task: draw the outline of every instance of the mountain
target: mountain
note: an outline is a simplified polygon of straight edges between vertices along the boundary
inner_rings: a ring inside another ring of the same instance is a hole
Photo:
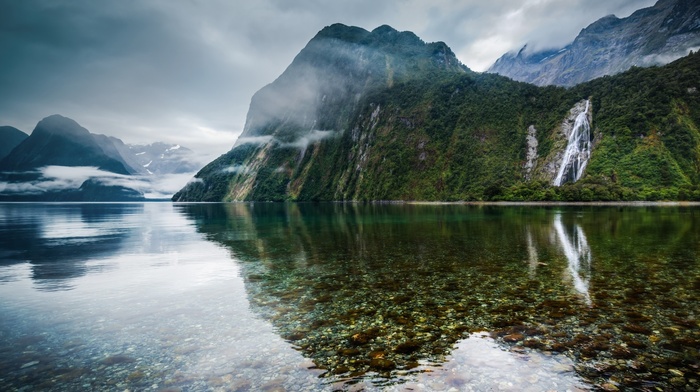
[[[202,167],[197,162],[194,156],[194,152],[187,148],[178,144],[174,145],[160,142],[156,142],[148,145],[125,145],[127,150],[123,154],[133,157],[132,162],[141,168],[147,173],[151,174],[190,173],[194,172]]]
[[[113,159],[121,163],[131,175],[146,174],[146,171],[137,164],[125,143],[120,139],[110,136],[99,134],[91,134],[92,137],[104,154]]]
[[[426,44],[411,33],[400,33],[386,26],[371,31],[335,24],[318,33],[277,80],[254,94],[243,133],[231,150],[203,168],[187,186],[173,196],[173,201],[300,200],[579,200],[700,199],[700,54],[692,54],[663,67],[637,68],[616,76],[602,78],[571,88],[541,87],[514,81],[498,75],[473,73],[460,64],[447,46],[441,43]]]
[[[40,167],[51,165],[66,166],[93,166],[105,171],[127,175],[133,173],[122,160],[115,157],[113,152],[106,153],[92,134],[73,120],[59,115],[52,115],[41,120],[30,135],[0,162],[0,171],[10,171],[17,172],[34,170]]]
[[[19,144],[29,136],[21,131],[13,127],[9,126],[0,126],[0,161],[6,156]]]
[[[207,185],[196,180],[187,192],[177,195],[175,199],[192,200],[266,199],[268,190],[276,189],[283,193],[290,176],[295,171],[296,161],[300,158],[307,160],[316,154],[314,146],[321,140],[338,140],[351,125],[354,115],[365,106],[365,96],[434,73],[473,74],[470,70],[460,63],[449,47],[442,42],[426,43],[410,32],[400,32],[386,25],[379,27],[371,32],[357,27],[335,24],[322,29],[296,57],[279,78],[253,95],[244,130],[233,150],[217,159],[198,174],[197,178],[207,177]],[[252,155],[259,154],[261,159],[249,162],[251,166],[242,166]],[[302,186],[292,185],[290,192],[297,194]],[[229,182],[235,178],[236,185],[228,189]],[[251,187],[257,179],[261,181],[259,186]],[[261,175],[248,175],[259,170]]]
[[[21,142],[6,156],[0,162],[0,200],[7,201],[126,201],[143,200],[143,194],[123,184],[116,183],[115,179],[126,178],[137,173],[121,156],[109,137],[93,134],[73,120],[59,115],[52,115],[41,120],[30,135]]]
[[[185,147],[157,142],[149,145],[128,145],[118,138],[105,135],[91,133],[73,120],[59,115],[52,115],[40,121],[30,136],[24,134],[9,127],[0,128],[0,138],[6,135],[24,135],[24,140],[13,144],[14,148],[0,162],[0,200],[9,201],[118,201],[143,200],[144,194],[150,198],[161,198],[174,192],[173,185],[184,183],[183,176],[195,171],[199,166],[193,152]]]
[[[700,49],[700,2],[693,0],[660,0],[652,7],[642,9],[625,18],[620,19],[612,15],[602,18],[582,30],[572,43],[562,48],[543,51],[532,51],[526,46],[517,52],[505,54],[494,63],[487,72],[496,73],[520,81],[541,85],[571,86],[606,75],[613,75],[627,70],[634,66],[645,67],[665,64]]]

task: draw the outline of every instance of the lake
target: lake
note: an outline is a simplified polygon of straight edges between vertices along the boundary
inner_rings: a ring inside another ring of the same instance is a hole
[[[0,203],[0,390],[258,391],[372,390],[481,391],[576,391],[593,389],[696,390],[700,387],[700,208],[688,206],[499,206],[323,203],[293,204],[267,203],[205,204],[137,203],[113,204],[58,204]]]

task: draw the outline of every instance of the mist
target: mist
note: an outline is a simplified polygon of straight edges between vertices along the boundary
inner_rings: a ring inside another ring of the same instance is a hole
[[[401,55],[363,44],[333,38],[332,25],[329,32],[322,32],[311,40],[280,77],[253,95],[244,131],[233,147],[245,144],[262,145],[272,143],[281,148],[299,148],[304,153],[310,144],[342,134],[344,124],[338,124],[338,116],[328,115],[339,110],[352,110],[360,103],[359,99],[372,88],[390,85],[408,72],[411,67]],[[390,32],[406,42],[419,46],[424,43],[413,32]],[[376,39],[373,33],[355,27],[357,35],[366,34],[366,40]],[[347,33],[352,28],[346,27],[342,30]]]
[[[8,195],[37,195],[48,192],[78,190],[85,181],[91,180],[107,186],[120,186],[136,190],[144,195],[148,199],[158,199],[169,198],[191,180],[195,173],[170,174],[154,176],[145,176],[125,175],[104,171],[94,167],[45,166],[36,171],[24,173],[32,175],[37,179],[21,182],[0,181],[0,193]]]
[[[238,138],[234,146],[234,147],[245,144],[261,145],[266,144],[270,142],[274,139],[273,136],[267,135],[269,136],[242,136]]]
[[[233,165],[223,169],[222,172],[227,173],[245,174],[246,173],[250,170],[247,166],[243,165]]]

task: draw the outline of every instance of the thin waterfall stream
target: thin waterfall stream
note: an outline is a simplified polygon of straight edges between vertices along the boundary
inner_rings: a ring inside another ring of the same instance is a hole
[[[591,149],[591,141],[590,124],[588,120],[589,100],[586,100],[585,110],[576,117],[572,131],[568,139],[568,143],[558,172],[553,182],[553,186],[560,186],[568,180],[575,182],[581,178],[590,157]]]

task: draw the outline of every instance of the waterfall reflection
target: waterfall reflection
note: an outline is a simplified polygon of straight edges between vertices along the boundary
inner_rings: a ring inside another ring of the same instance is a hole
[[[587,305],[592,305],[589,289],[591,270],[591,251],[582,228],[579,224],[575,224],[571,232],[567,232],[562,222],[562,218],[561,214],[555,214],[553,222],[553,227],[558,239],[559,244],[567,259],[568,266],[567,271],[570,275],[575,289],[582,297]]]
[[[528,224],[526,236],[528,252],[528,271],[530,279],[534,279],[536,274],[536,270],[538,266],[539,262],[538,253],[537,249],[533,241],[532,234],[532,229]]]

